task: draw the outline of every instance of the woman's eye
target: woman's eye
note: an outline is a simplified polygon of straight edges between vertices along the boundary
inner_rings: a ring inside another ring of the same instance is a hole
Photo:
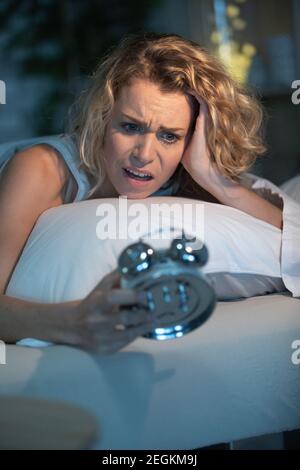
[[[163,132],[161,133],[164,143],[168,144],[172,144],[177,142],[178,141],[178,137],[175,135],[171,133],[167,132]],[[137,132],[142,129],[137,125],[133,123],[129,123],[123,122],[125,123],[121,123],[121,127],[128,133],[133,133]]]
[[[171,144],[177,142],[178,138],[177,136],[171,133],[163,133],[164,137],[165,135],[164,139],[166,143]]]
[[[121,126],[126,132],[135,132],[138,128],[139,127],[135,124],[131,123],[122,123]]]

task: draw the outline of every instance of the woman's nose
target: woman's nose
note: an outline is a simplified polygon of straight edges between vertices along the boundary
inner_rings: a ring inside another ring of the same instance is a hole
[[[141,167],[146,165],[152,162],[154,158],[154,154],[155,150],[154,145],[154,135],[146,134],[142,136],[141,135],[134,149],[132,156],[132,161],[133,165],[139,166]]]

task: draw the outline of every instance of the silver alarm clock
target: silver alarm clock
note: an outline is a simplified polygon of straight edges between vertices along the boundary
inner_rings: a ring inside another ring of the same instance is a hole
[[[155,250],[147,243],[140,238],[138,242],[132,244],[125,248],[119,256],[118,267],[121,277],[120,284],[122,288],[130,288],[144,293],[145,302],[141,305],[135,305],[131,308],[137,312],[142,308],[147,310],[151,316],[154,329],[143,337],[159,340],[173,339],[182,336],[203,324],[211,316],[216,304],[216,297],[213,289],[206,279],[201,270],[208,260],[208,251],[205,245],[195,238],[189,239],[182,230],[182,237],[172,239],[169,249]]]

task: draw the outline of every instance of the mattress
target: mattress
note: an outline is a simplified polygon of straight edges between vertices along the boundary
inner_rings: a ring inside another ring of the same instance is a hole
[[[207,322],[197,329],[181,338],[165,341],[157,341],[144,338],[139,338],[116,354],[102,357],[79,349],[59,345],[41,348],[34,348],[12,345],[7,346],[7,364],[0,366],[0,394],[61,400],[76,404],[91,412],[98,420],[99,436],[94,445],[94,449],[193,449],[205,446],[300,428],[300,365],[291,359],[294,351],[291,344],[300,338],[300,300],[286,292],[226,302],[219,302],[213,314]]]

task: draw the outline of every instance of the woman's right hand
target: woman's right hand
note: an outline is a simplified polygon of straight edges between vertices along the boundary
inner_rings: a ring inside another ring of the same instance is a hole
[[[71,325],[69,332],[72,336],[67,339],[69,343],[104,355],[113,353],[130,343],[138,337],[154,329],[149,312],[141,304],[138,312],[132,311],[128,307],[141,302],[136,291],[129,289],[120,289],[120,276],[119,271],[115,270],[103,277],[101,281],[90,293],[87,297],[77,303],[70,319]]]

